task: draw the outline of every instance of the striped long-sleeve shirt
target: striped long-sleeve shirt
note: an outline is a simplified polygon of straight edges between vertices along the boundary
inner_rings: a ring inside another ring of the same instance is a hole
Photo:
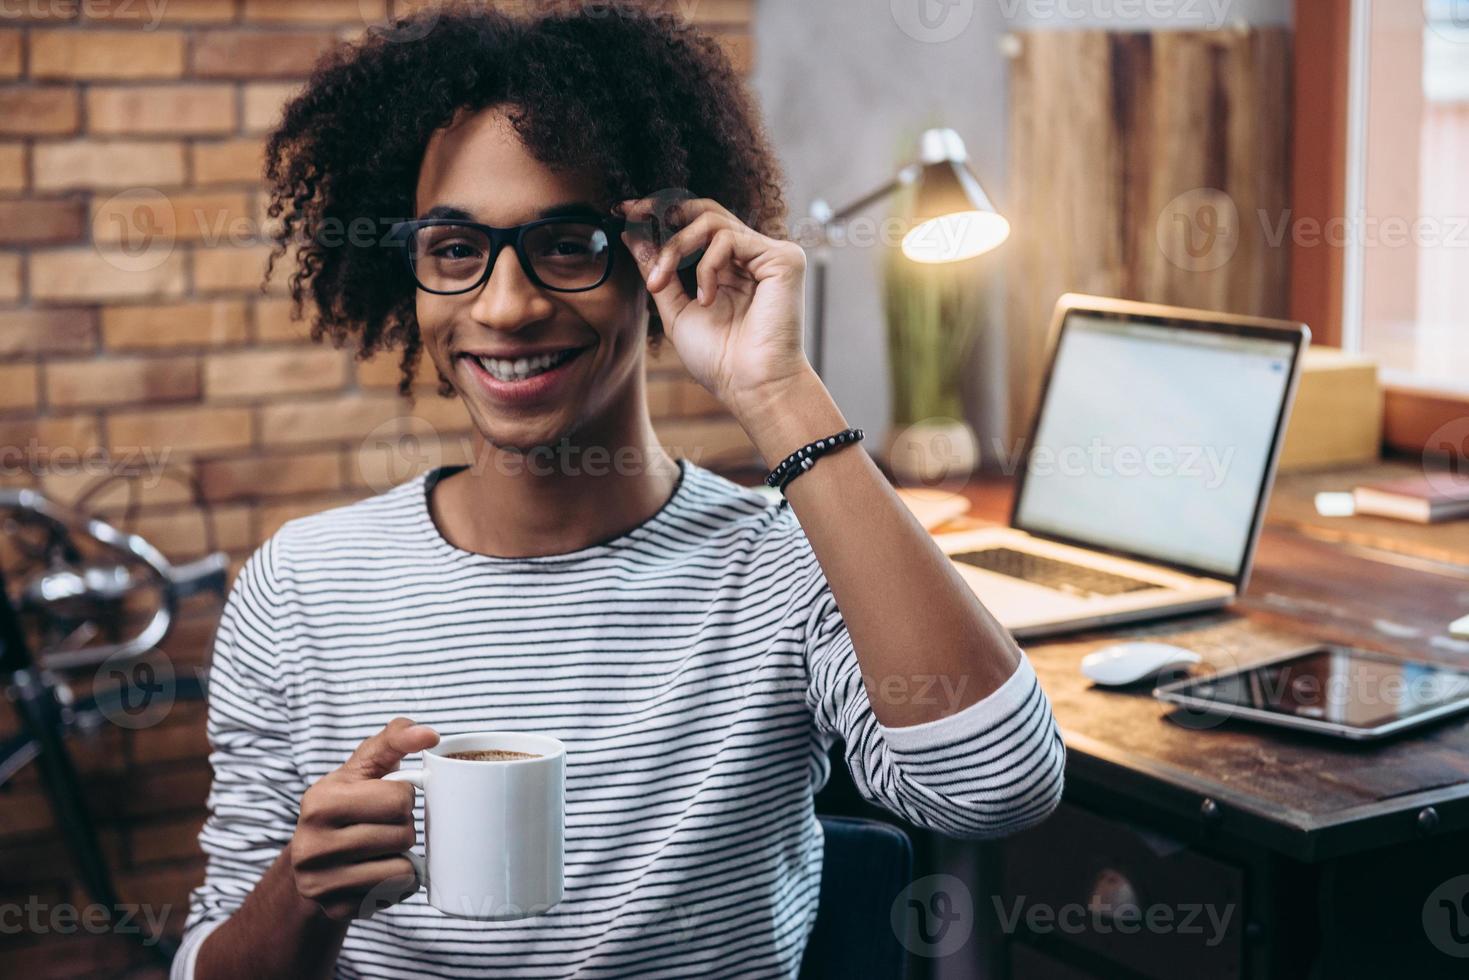
[[[205,881],[193,891],[174,978],[191,978],[198,946],[244,899],[293,835],[303,793],[397,714],[447,733],[507,729],[546,733],[566,744],[565,899],[545,916],[505,923],[450,918],[427,905],[424,891],[349,927],[337,964],[337,977],[795,976],[817,908],[824,846],[812,799],[829,775],[828,750],[840,737],[855,785],[866,798],[919,825],[960,837],[998,836],[1041,821],[1060,799],[1064,752],[1047,700],[1026,660],[1000,689],[964,709],[919,726],[887,728],[874,715],[851,640],[814,554],[790,511],[685,460],[674,495],[651,519],[614,539],[567,554],[517,559],[482,555],[449,544],[430,517],[427,493],[449,468],[436,469],[371,498],[286,523],[245,563],[223,611],[213,654],[207,725],[214,777],[200,843],[207,859]],[[414,806],[420,848],[424,816],[421,796]],[[956,694],[935,683],[927,695],[942,700]]]

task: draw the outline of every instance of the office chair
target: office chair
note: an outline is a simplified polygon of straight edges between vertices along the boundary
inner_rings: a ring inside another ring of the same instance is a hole
[[[907,834],[896,826],[868,819],[819,815],[825,836],[824,859],[817,917],[803,957],[800,973],[801,980],[848,980],[854,976],[879,980],[902,980],[906,975],[907,951],[890,923],[891,908],[900,891],[912,881],[913,850]]]

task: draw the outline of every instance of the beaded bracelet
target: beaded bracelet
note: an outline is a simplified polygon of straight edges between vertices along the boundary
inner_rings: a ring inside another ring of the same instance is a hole
[[[793,452],[778,464],[765,478],[766,485],[777,489],[784,495],[787,486],[798,476],[811,468],[819,457],[842,446],[862,440],[865,436],[861,428],[849,428],[831,436],[817,440]]]

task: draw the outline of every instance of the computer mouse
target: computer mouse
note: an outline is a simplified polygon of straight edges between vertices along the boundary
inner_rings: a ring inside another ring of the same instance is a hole
[[[1123,686],[1150,679],[1164,672],[1181,669],[1202,662],[1200,655],[1184,648],[1164,643],[1143,641],[1128,641],[1102,648],[1087,655],[1081,660],[1081,672],[1089,679],[1103,686]]]

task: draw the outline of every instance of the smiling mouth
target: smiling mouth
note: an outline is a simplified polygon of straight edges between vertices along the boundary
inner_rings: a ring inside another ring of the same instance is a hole
[[[484,357],[471,354],[460,355],[469,358],[481,366],[486,373],[497,380],[504,382],[522,381],[551,371],[580,355],[587,348],[568,348],[563,350],[531,357],[511,358]]]

